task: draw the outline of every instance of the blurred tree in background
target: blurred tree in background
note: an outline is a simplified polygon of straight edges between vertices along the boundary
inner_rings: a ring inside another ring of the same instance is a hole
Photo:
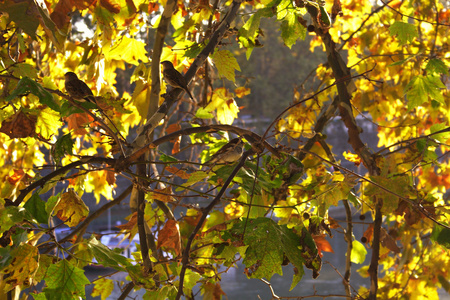
[[[327,1],[281,0],[235,1],[58,0],[0,1],[1,166],[0,239],[1,294],[2,298],[66,299],[85,298],[87,285],[94,285],[94,294],[106,300],[115,284],[108,276],[89,282],[82,268],[97,264],[127,273],[127,282],[120,283],[124,300],[133,289],[145,289],[144,299],[194,299],[199,292],[205,300],[222,298],[221,275],[241,262],[248,277],[269,280],[287,264],[294,269],[291,288],[301,285],[305,267],[312,270],[313,279],[320,275],[323,252],[332,252],[328,237],[346,241],[345,270],[339,270],[345,293],[337,296],[354,299],[437,299],[439,287],[450,293],[448,266],[450,262],[449,194],[450,182],[449,152],[450,148],[449,45],[450,14],[448,1]],[[120,231],[130,242],[138,237],[137,251],[129,257],[102,244],[101,233],[86,234],[87,226],[112,207],[128,200],[130,213]],[[160,61],[170,60],[187,81],[196,101],[189,100],[182,90],[169,87],[161,79]],[[64,87],[64,73],[75,72],[92,89],[96,100],[80,102],[70,97]],[[237,149],[226,143],[236,137],[246,145],[235,163],[221,164],[207,163],[216,152]],[[333,121],[342,125],[343,154],[334,152],[324,128]],[[367,147],[374,142],[362,134],[361,119],[371,123],[377,130],[377,150]],[[253,130],[238,122],[243,114],[271,120]],[[339,222],[328,215],[330,207],[339,205],[344,207],[347,221]],[[355,286],[351,278],[356,263],[358,272],[367,279],[367,286]],[[85,202],[90,195],[109,200],[106,204],[88,207]],[[364,236],[358,241],[353,234],[356,226],[364,226]],[[62,226],[70,228],[62,239],[54,233]],[[272,285],[273,299],[285,293]],[[360,167],[356,171],[342,166],[350,163]],[[353,218],[370,213],[370,220]]]

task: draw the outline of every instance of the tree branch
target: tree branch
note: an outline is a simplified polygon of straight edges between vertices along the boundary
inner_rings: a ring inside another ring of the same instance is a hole
[[[212,35],[208,44],[196,58],[185,75],[186,82],[189,83],[207,58],[215,49],[231,25],[231,22],[235,19],[238,10],[243,0],[234,0],[228,12],[221,22],[216,31]],[[177,101],[183,90],[179,89],[176,89],[166,94],[166,98],[162,105],[158,109],[156,113],[149,119],[138,136],[133,142],[130,149],[133,151],[138,148],[140,148],[149,143],[151,134],[159,123],[167,114],[172,105]]]
[[[226,190],[238,172],[243,166],[248,156],[252,154],[253,150],[249,150],[244,152],[239,162],[235,167],[227,179],[222,186],[216,197],[213,200],[207,207],[203,209],[202,214],[196,226],[190,235],[183,252],[182,259],[182,266],[179,277],[180,282],[177,295],[175,299],[179,300],[183,293],[184,278],[188,263],[189,263],[189,258],[191,246],[194,239],[197,234],[201,229],[208,215],[214,206],[218,204]]]

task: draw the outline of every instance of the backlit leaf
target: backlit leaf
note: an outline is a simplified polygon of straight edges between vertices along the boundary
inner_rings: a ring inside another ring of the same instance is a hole
[[[114,281],[110,279],[104,278],[100,278],[94,282],[94,287],[91,294],[92,297],[101,296],[101,300],[106,300],[111,294],[114,289]]]
[[[235,70],[241,71],[238,63],[236,59],[232,53],[230,51],[226,50],[219,50],[221,51],[217,51],[210,57],[212,58],[217,69],[218,69],[219,75],[223,76],[229,80],[233,82],[235,82]]]
[[[429,60],[425,68],[428,72],[433,73],[448,75],[449,75],[449,68],[441,59],[433,58]]]
[[[148,62],[147,52],[145,48],[145,43],[136,39],[134,39],[124,36],[119,40],[118,40],[114,46],[110,50],[110,51],[105,54],[106,58],[112,60],[112,59],[125,61],[128,63],[138,66],[140,62]]]
[[[41,110],[39,115],[38,116],[36,126],[36,132],[40,134],[43,138],[47,139],[51,138],[52,135],[57,134],[59,129],[63,124],[60,120],[60,118],[59,114],[49,108],[44,108],[46,109]]]
[[[33,277],[38,267],[38,258],[39,256],[38,249],[34,246],[24,243],[13,250],[11,254],[13,258],[10,264],[6,269],[2,270],[5,274],[9,274],[5,281],[6,284],[5,289],[7,292],[16,286],[23,285],[30,285]]]
[[[399,40],[402,44],[411,43],[415,37],[418,37],[417,27],[413,24],[405,23],[400,21],[396,21],[391,25],[389,29],[392,36],[397,35]]]
[[[54,212],[58,218],[66,223],[70,227],[76,226],[87,217],[89,213],[89,209],[83,201],[73,190],[69,190],[69,192],[62,194],[60,199],[58,203],[54,208]]]
[[[45,202],[40,198],[38,194],[34,193],[30,199],[28,199],[24,206],[25,209],[40,223],[45,223],[45,225],[48,221],[49,216],[45,209]]]
[[[51,93],[46,90],[38,83],[28,77],[23,77],[17,84],[16,88],[14,90],[6,99],[6,101],[10,101],[17,97],[31,93],[35,95],[39,98],[40,103],[46,105],[55,111],[60,111],[59,104],[56,103]]]
[[[85,286],[90,283],[84,274],[84,270],[73,266],[67,260],[63,259],[57,263],[50,266],[48,269],[45,280],[47,286],[44,290],[47,299],[57,299],[66,300],[78,298],[78,297],[85,298]]]
[[[363,244],[356,240],[353,240],[352,243],[351,260],[353,263],[360,264],[364,263],[366,255],[367,255],[367,251]]]

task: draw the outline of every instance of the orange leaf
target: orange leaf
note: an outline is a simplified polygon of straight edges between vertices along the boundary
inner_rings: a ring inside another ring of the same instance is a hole
[[[23,170],[19,169],[18,170],[14,170],[14,171],[13,175],[9,176],[7,179],[10,184],[14,185],[22,179],[25,174],[25,172]]]
[[[120,5],[117,3],[111,0],[100,0],[100,4],[104,7],[111,12],[116,14],[120,12]]]
[[[168,220],[161,231],[159,232],[158,239],[158,249],[162,247],[170,248],[170,249],[174,250],[177,255],[181,255],[181,241],[179,229],[178,224],[175,220]]]
[[[190,174],[189,174],[184,171],[177,168],[173,166],[170,166],[166,167],[166,170],[171,173],[183,179],[188,179],[190,178]]]
[[[372,239],[373,233],[373,224],[370,224],[366,231],[364,232],[363,237],[367,238],[366,239],[366,244],[370,243]]]
[[[129,220],[126,224],[119,225],[115,226],[121,230],[126,231],[131,231],[137,224],[137,212],[134,212]]]
[[[82,135],[87,134],[87,132],[84,128],[87,124],[91,123],[93,120],[88,114],[84,113],[75,113],[65,118],[68,124],[68,129],[72,131],[74,135]]]
[[[178,138],[174,143],[174,145],[171,152],[172,154],[172,155],[177,153],[180,152],[180,144],[181,136],[179,140]]]
[[[243,87],[239,87],[235,89],[236,96],[239,98],[241,98],[249,94],[250,94],[250,88]]]
[[[170,202],[174,201],[173,197],[172,196],[173,193],[170,186],[163,189],[154,189],[154,191],[152,194],[151,198],[157,200],[159,200],[163,202]]]
[[[181,130],[181,126],[177,123],[175,123],[170,125],[169,125],[166,130],[166,133],[169,134],[179,130]]]
[[[153,12],[158,11],[159,7],[159,4],[155,2],[150,2],[148,6],[148,14],[151,14]]]
[[[331,246],[327,239],[326,241],[325,235],[314,235],[312,236],[316,244],[319,254],[320,257],[324,256],[323,255],[321,251],[334,253],[334,251]]]

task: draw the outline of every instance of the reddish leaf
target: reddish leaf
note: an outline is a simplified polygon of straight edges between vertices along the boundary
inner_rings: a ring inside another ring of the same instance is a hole
[[[159,4],[155,2],[150,2],[148,6],[148,14],[150,14],[156,11],[158,11],[159,7]]]
[[[21,110],[7,120],[3,121],[1,126],[0,131],[8,135],[11,139],[16,138],[24,138],[33,136],[35,134],[36,116],[27,115]]]
[[[137,212],[134,212],[129,220],[126,224],[119,225],[115,226],[121,230],[126,231],[131,231],[137,224]]]
[[[183,179],[188,179],[190,178],[190,174],[189,174],[184,171],[177,168],[173,166],[170,166],[166,167],[166,170],[171,173]]]
[[[7,179],[10,184],[14,185],[22,179],[25,174],[25,172],[23,170],[19,169],[18,170],[14,170],[14,171],[13,175],[9,176]]]
[[[174,220],[168,220],[161,231],[159,232],[158,239],[158,249],[162,247],[165,247],[174,250],[177,255],[181,255],[181,241],[180,234],[178,226],[178,223]]]
[[[170,202],[174,201],[174,200],[172,196],[173,193],[171,187],[169,186],[163,189],[154,189],[152,194],[151,198],[154,199],[164,202]]]
[[[371,242],[373,235],[373,224],[370,224],[366,231],[364,232],[363,236],[366,240],[365,241],[366,244],[369,244]]]
[[[381,228],[381,234],[380,238],[382,246],[383,246],[396,253],[400,253],[400,249],[397,245],[394,238],[388,234],[386,230],[383,228]]]
[[[106,171],[107,177],[106,175],[106,180],[109,185],[114,185],[116,181],[115,172],[109,171],[108,170]]]
[[[82,135],[87,134],[87,132],[84,128],[87,124],[91,123],[93,120],[88,114],[84,113],[75,113],[65,118],[68,124],[68,128],[73,132],[73,135]]]
[[[116,14],[120,12],[120,5],[117,3],[111,0],[100,0],[100,4],[104,7],[111,12]]]
[[[332,248],[325,235],[312,235],[313,238],[316,244],[319,255],[321,257],[323,256],[322,251],[325,252],[329,252],[334,253],[334,251]]]

